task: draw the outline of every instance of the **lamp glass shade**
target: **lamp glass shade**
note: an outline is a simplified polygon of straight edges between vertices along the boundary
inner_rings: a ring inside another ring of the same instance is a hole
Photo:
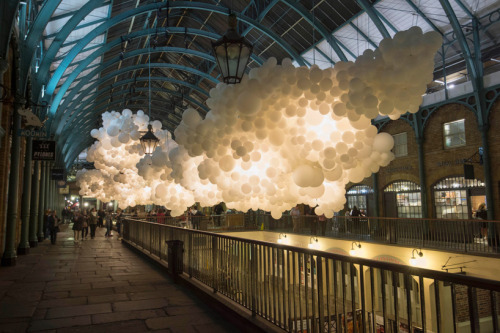
[[[247,65],[253,50],[253,46],[243,37],[238,34],[236,30],[236,17],[232,14],[229,19],[230,28],[222,38],[212,44],[213,51],[224,82],[228,84],[240,83],[243,76]]]
[[[159,139],[153,134],[151,125],[148,125],[148,131],[145,135],[140,138],[141,145],[145,154],[150,155],[152,155],[157,146],[159,142]]]

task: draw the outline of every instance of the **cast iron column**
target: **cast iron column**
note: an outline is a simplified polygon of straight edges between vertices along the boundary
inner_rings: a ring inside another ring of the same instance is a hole
[[[47,161],[40,161],[41,168],[40,183],[39,195],[38,224],[38,243],[43,242],[44,238],[43,222],[44,218],[45,207],[46,185],[46,177],[45,177],[47,170]]]
[[[50,205],[51,188],[50,187],[50,175],[52,164],[52,162],[47,162],[46,166],[45,179],[45,185],[44,204],[44,210],[47,210],[51,208]]]
[[[25,161],[23,176],[24,177],[23,186],[23,190],[21,208],[21,217],[22,221],[21,232],[21,238],[18,249],[18,254],[28,254],[30,246],[29,243],[30,217],[31,194],[32,180],[32,138],[28,137],[26,140]]]
[[[38,246],[37,230],[38,232],[38,216],[39,202],[40,180],[40,173],[41,161],[35,161],[34,166],[34,171],[32,177],[32,184],[30,214],[30,231],[29,244],[32,248]]]
[[[487,210],[487,219],[492,220],[495,218],[494,211],[495,204],[493,200],[493,196],[492,191],[493,181],[491,177],[491,170],[489,152],[489,147],[488,136],[489,124],[484,125],[479,127],[481,134],[483,149],[483,161],[484,179],[486,196]],[[495,223],[488,223],[488,240],[491,246],[493,243],[498,247],[498,237]]]
[[[427,192],[426,179],[425,166],[424,161],[423,142],[423,138],[416,137],[418,152],[418,160],[419,172],[419,176],[421,191],[421,202],[422,218],[428,218]]]
[[[22,100],[16,97],[13,115],[12,143],[11,148],[11,157],[9,181],[8,191],[7,212],[7,216],[5,232],[5,249],[1,262],[2,266],[14,266],[17,260],[16,247],[15,248],[18,202],[19,173],[20,151],[20,137],[16,134],[21,125],[21,117],[17,110],[24,104]]]
[[[373,194],[374,203],[374,207],[372,211],[374,217],[379,217],[379,197],[378,178],[378,173],[373,173],[372,176]]]
[[[0,56],[0,84],[4,85],[3,84],[3,80],[4,74],[7,70],[9,65],[7,61]],[[5,133],[5,129],[3,129],[0,125],[0,148],[1,146],[2,138],[4,137]],[[0,118],[1,118],[3,103],[0,103]]]

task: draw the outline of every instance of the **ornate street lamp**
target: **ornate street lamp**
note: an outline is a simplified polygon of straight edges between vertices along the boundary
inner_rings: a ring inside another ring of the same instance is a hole
[[[236,29],[237,23],[237,18],[235,14],[231,13],[228,17],[228,22],[229,28],[223,37],[216,42],[212,42],[212,46],[218,66],[223,78],[223,81],[228,84],[240,83],[253,50],[253,46],[243,37],[239,35]]]
[[[143,149],[146,155],[152,155],[155,149],[159,142],[159,139],[153,134],[152,129],[152,125],[148,125],[148,131],[145,135],[140,138],[140,142]]]

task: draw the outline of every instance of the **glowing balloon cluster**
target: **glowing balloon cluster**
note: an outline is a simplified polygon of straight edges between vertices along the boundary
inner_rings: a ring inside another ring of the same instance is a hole
[[[80,175],[79,179],[82,189],[93,194],[112,196],[129,205],[154,202],[169,207],[179,214],[188,206],[197,201],[203,206],[210,206],[220,201],[237,210],[260,209],[270,211],[275,219],[298,203],[318,206],[315,213],[330,217],[345,205],[345,185],[349,182],[359,182],[389,163],[394,157],[391,151],[394,143],[391,135],[378,132],[370,121],[378,115],[386,115],[395,120],[403,113],[417,112],[427,85],[432,79],[434,54],[441,45],[441,36],[434,32],[424,34],[416,27],[396,34],[393,39],[384,39],[376,51],[368,50],[354,62],[339,62],[332,68],[321,70],[317,66],[295,68],[289,59],[283,60],[281,65],[272,57],[262,67],[253,69],[238,85],[220,84],[210,91],[210,97],[206,102],[211,110],[204,119],[193,109],[187,109],[175,131],[176,143],[172,140],[168,132],[161,130],[161,123],[153,121],[153,128],[160,141],[160,145],[151,158],[144,158],[139,143],[140,131],[146,129],[148,119],[140,110],[136,116],[126,109],[122,114],[112,112],[103,114],[103,127],[90,133],[99,141],[91,147],[88,158],[101,170],[101,175]]]

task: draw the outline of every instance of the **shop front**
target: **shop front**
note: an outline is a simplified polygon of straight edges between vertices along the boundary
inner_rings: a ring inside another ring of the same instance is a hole
[[[413,182],[405,180],[399,180],[388,185],[384,190],[384,204],[385,212],[384,216],[388,217],[407,218],[422,218],[421,197],[420,186]]]
[[[445,178],[437,182],[433,187],[434,212],[436,218],[451,219],[472,219],[476,210],[481,203],[487,204],[485,193],[485,185],[481,180],[473,179],[466,179],[462,176],[454,176]]]

